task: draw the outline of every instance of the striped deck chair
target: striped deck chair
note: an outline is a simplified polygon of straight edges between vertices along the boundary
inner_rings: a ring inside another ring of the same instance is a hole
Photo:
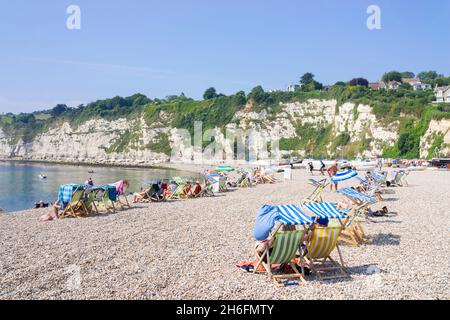
[[[376,183],[381,186],[385,186],[386,184],[387,179],[387,175],[383,172],[370,171],[370,178]]]
[[[401,170],[396,172],[393,180],[392,181],[395,186],[401,186],[399,187],[407,186],[408,184],[407,180],[406,182],[407,171]]]
[[[98,214],[99,212],[98,208],[95,202],[95,198],[97,193],[97,190],[94,188],[90,188],[85,190],[85,199],[84,203],[88,213],[94,212]]]
[[[214,197],[215,195],[213,191],[213,188],[211,184],[206,185],[206,183],[203,187],[202,185],[202,189],[199,195],[199,197]]]
[[[333,183],[336,183],[348,180],[358,175],[357,172],[350,169],[349,170],[338,172],[334,176],[330,178]]]
[[[379,201],[375,198],[366,194],[361,193],[351,188],[347,188],[339,190],[337,192],[343,195],[352,201],[356,206],[360,208],[358,212],[363,213],[367,221],[371,221],[368,214],[368,207],[370,204],[374,204],[378,202]]]
[[[359,192],[354,189],[350,188],[347,188],[339,190],[337,192],[345,196],[351,200],[359,205],[363,203],[373,204],[379,202],[375,198],[369,195]]]
[[[361,182],[360,186],[362,186],[363,192],[368,195],[374,197],[379,201],[383,201],[384,200],[381,195],[382,191],[381,187],[372,181],[361,179],[363,178],[357,177],[355,178]]]
[[[307,261],[313,273],[321,280],[349,277],[349,275],[345,267],[341,252],[338,244],[338,240],[342,230],[342,226],[330,226],[326,227],[315,227],[310,241],[306,245],[306,252],[301,258]],[[331,255],[336,248],[339,255],[339,262],[332,258]],[[328,260],[332,265],[327,264]],[[323,274],[329,274],[324,277]]]
[[[85,192],[83,187],[74,185],[70,186],[66,185],[68,186],[64,186],[60,187],[68,191],[71,186],[74,190],[71,193],[70,198],[71,199],[67,202],[59,200],[63,205],[60,207],[62,211],[58,212],[59,217],[63,218],[71,216],[72,217],[79,217],[83,215],[87,215],[88,212],[85,206],[83,197],[84,199]],[[61,199],[61,196],[58,197]],[[61,194],[61,188],[60,192]]]
[[[329,226],[341,226],[342,230],[340,236],[340,240],[346,243],[357,246],[365,241],[365,234],[358,218],[362,208],[356,206],[351,210],[337,209],[337,205],[334,203],[311,203],[304,206],[317,217],[334,219],[330,221]],[[334,223],[338,220],[338,224]],[[343,222],[342,219],[346,219]]]
[[[166,200],[171,200],[180,199],[183,192],[184,184],[180,185],[181,184],[176,183],[176,186],[174,190],[169,194],[165,196]]]
[[[117,201],[117,202],[122,208],[126,207],[131,208],[131,206],[128,200],[129,184],[130,183],[126,180],[121,180],[117,182],[110,185],[116,187]]]
[[[315,188],[313,192],[308,196],[304,199],[303,198],[302,203],[311,202],[323,202],[323,198],[322,195],[324,190],[329,184],[329,183],[326,178],[318,181],[312,178],[308,180],[308,183],[314,186]]]
[[[104,185],[96,188],[96,192],[95,194],[94,201],[97,207],[97,208],[101,208],[105,210],[108,214],[111,210],[115,213],[115,207],[114,203],[116,202],[117,197],[116,193],[116,189],[114,186]]]
[[[274,281],[276,285],[280,287],[289,284],[289,280],[297,280],[304,284],[306,283],[304,277],[304,268],[302,265],[300,273],[294,261],[297,254],[301,255],[301,243],[307,230],[306,227],[301,230],[283,231],[279,231],[282,226],[290,226],[301,225],[305,226],[312,223],[312,218],[308,216],[295,205],[276,206],[279,213],[278,221],[280,224],[265,247],[264,251],[261,255],[255,251],[257,262],[254,269],[255,274],[261,264],[267,273],[270,280]],[[287,265],[291,267],[294,273],[288,274],[278,274],[274,275],[272,268],[272,264],[280,264],[282,268]]]

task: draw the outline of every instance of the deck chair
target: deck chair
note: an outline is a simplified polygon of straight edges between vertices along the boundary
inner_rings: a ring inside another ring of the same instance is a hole
[[[362,208],[355,206],[350,210],[338,210],[336,204],[332,203],[309,203],[304,206],[315,215],[322,218],[326,217],[333,220],[330,220],[329,226],[341,226],[342,228],[339,240],[351,245],[358,246],[366,241],[365,233],[358,218]]]
[[[254,270],[256,271],[261,264],[267,273],[270,280],[274,281],[277,286],[283,286],[282,280],[297,279],[303,284],[305,284],[304,274],[298,271],[297,267],[295,266],[294,259],[299,251],[301,243],[306,231],[304,230],[295,230],[293,231],[286,231],[282,232],[280,231],[275,234],[273,238],[273,247],[271,251],[269,249],[269,244],[265,245],[264,253],[260,255],[256,250],[256,256],[257,262]],[[292,274],[278,274],[274,275],[272,268],[272,264],[289,265],[295,273]]]
[[[146,197],[141,201],[144,202],[161,202],[166,200],[167,199],[163,196],[162,181],[160,180],[155,180],[153,181],[145,181],[144,184],[144,190]]]
[[[394,186],[399,186],[401,187],[408,186],[408,183],[406,179],[408,172],[403,170],[399,170],[401,171],[396,172],[395,176],[392,182],[393,182]]]
[[[302,203],[313,202],[323,202],[323,197],[322,197],[324,189],[329,185],[329,182],[325,179],[319,180],[319,181],[312,178],[308,180],[308,183],[314,186],[315,188],[313,192],[308,196],[304,199],[303,198]]]
[[[307,215],[298,207],[294,205],[284,205],[280,206],[275,206],[279,214],[277,219],[279,226],[275,230],[265,246],[264,251],[261,255],[255,250],[257,262],[254,269],[255,274],[261,264],[267,273],[270,280],[274,281],[276,285],[280,287],[286,285],[286,281],[294,279],[304,284],[306,283],[304,277],[304,269],[302,265],[300,273],[294,261],[297,254],[301,255],[301,243],[307,230],[306,226],[311,224],[313,219]],[[289,265],[294,273],[290,274],[275,274],[272,268],[272,264],[281,264],[281,271],[284,266]],[[302,230],[282,231],[278,231],[285,226],[295,226],[298,225],[304,226]]]
[[[345,267],[341,252],[338,244],[338,240],[342,230],[342,226],[330,226],[326,227],[314,227],[313,234],[311,240],[306,245],[306,252],[302,256],[302,261],[306,260],[313,274],[317,275],[320,280],[325,280],[339,278],[348,278],[349,274]],[[332,258],[331,255],[336,248],[339,256],[339,262]],[[329,260],[330,264],[326,264]]]
[[[201,191],[198,197],[214,197],[215,195],[213,191],[213,188],[211,184],[208,184],[203,186]]]
[[[180,199],[182,198],[183,194],[183,189],[187,182],[186,180],[179,177],[173,177],[172,180],[176,183],[177,187],[176,188],[171,194],[166,197],[167,200]]]
[[[370,219],[368,215],[368,207],[370,204],[374,204],[378,202],[379,201],[375,198],[369,195],[361,193],[351,188],[346,188],[344,189],[338,190],[337,192],[343,195],[352,201],[356,206],[360,206],[361,210],[364,214],[365,218],[369,221],[370,221]]]
[[[97,193],[97,190],[94,188],[90,189],[87,189],[85,192],[85,199],[84,203],[88,213],[93,212],[97,213],[98,215],[99,211],[98,208],[95,202],[95,198]]]
[[[116,187],[116,191],[117,195],[116,203],[123,208],[126,207],[131,208],[131,206],[128,200],[129,184],[130,183],[126,180],[122,180],[110,185]]]
[[[88,212],[85,206],[83,198],[84,198],[85,193],[84,188],[79,187],[74,191],[73,191],[71,199],[65,206],[65,207],[62,211],[58,213],[59,217],[63,218],[71,216],[72,217],[79,217],[82,215],[87,215]]]
[[[94,200],[96,207],[104,209],[108,213],[112,211],[115,212],[115,207],[114,202],[117,200],[113,198],[113,197],[116,191],[115,187],[113,186],[100,186],[96,188],[96,190]]]
[[[385,186],[386,184],[387,179],[387,175],[383,172],[370,171],[370,178],[376,183],[381,186]]]

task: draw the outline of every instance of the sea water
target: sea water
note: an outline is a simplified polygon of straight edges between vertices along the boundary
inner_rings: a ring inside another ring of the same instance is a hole
[[[195,179],[199,177],[195,173],[166,169],[129,168],[109,167],[95,167],[17,162],[0,162],[0,207],[8,213],[16,211],[26,210],[34,207],[34,203],[41,201],[45,203],[51,203],[57,201],[59,186],[62,184],[82,184],[89,178],[93,179],[94,184],[99,185],[109,184],[123,179],[130,181],[130,192],[140,191],[143,186],[145,181],[156,179],[166,179],[176,176]],[[94,173],[89,173],[89,171],[94,171]],[[46,179],[41,178],[46,175]]]

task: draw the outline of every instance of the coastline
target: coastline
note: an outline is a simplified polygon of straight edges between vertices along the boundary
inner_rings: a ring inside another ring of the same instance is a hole
[[[93,167],[108,167],[115,168],[113,167],[122,168],[129,168],[152,169],[168,169],[163,166],[152,164],[140,164],[136,163],[132,164],[124,163],[125,164],[106,162],[76,162],[56,160],[27,159],[19,158],[0,158],[0,162],[25,163],[47,164],[62,165],[72,166]]]
[[[341,246],[343,257],[353,277],[347,281],[321,281],[308,277],[306,285],[278,289],[263,275],[245,274],[235,268],[235,263],[253,258],[254,250],[253,228],[257,211],[262,205],[299,203],[314,188],[306,183],[310,175],[306,170],[293,170],[293,181],[280,181],[273,185],[267,184],[245,189],[237,189],[212,197],[134,205],[132,209],[118,211],[114,214],[100,214],[81,219],[65,219],[41,223],[36,219],[49,210],[45,209],[23,211],[13,215],[0,215],[0,278],[0,299],[278,299],[408,299],[449,299],[448,268],[442,257],[449,255],[447,231],[449,227],[448,212],[441,209],[450,206],[450,201],[446,195],[450,189],[450,172],[428,171],[412,172],[408,178],[410,187],[391,188],[392,192],[385,195],[386,200],[372,207],[375,211],[385,204],[393,214],[362,222],[369,239],[367,243],[359,247]],[[76,288],[69,287],[71,270],[80,270],[80,286]],[[324,196],[326,201],[336,201],[340,196],[326,188]],[[342,183],[342,187],[355,183]]]

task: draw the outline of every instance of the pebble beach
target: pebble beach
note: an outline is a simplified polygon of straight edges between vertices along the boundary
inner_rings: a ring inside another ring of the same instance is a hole
[[[258,209],[265,204],[299,204],[314,188],[307,184],[309,172],[293,169],[293,181],[283,181],[281,174],[276,184],[267,184],[245,189],[234,189],[213,197],[135,205],[131,208],[109,214],[99,214],[80,219],[63,219],[47,222],[38,221],[39,216],[49,212],[49,208],[0,215],[0,299],[264,299],[334,299],[450,299],[450,255],[450,171],[412,171],[408,178],[409,186],[388,188],[388,193],[383,195],[386,200],[371,206],[375,210],[387,205],[390,212],[387,216],[373,218],[369,221],[361,219],[368,238],[367,244],[357,247],[341,245],[343,257],[351,276],[347,279],[320,281],[314,277],[306,277],[307,284],[278,288],[265,275],[244,273],[234,266],[238,262],[254,258],[253,226]],[[324,197],[326,201],[337,201],[340,195],[327,189]],[[355,181],[347,181],[342,186],[355,185]]]

